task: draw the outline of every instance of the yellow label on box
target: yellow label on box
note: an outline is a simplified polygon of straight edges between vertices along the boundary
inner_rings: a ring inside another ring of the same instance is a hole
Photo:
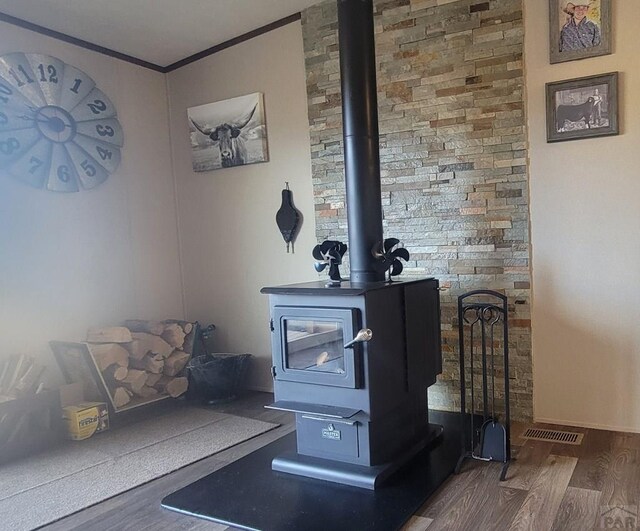
[[[109,422],[108,409],[106,403],[88,402],[73,406],[68,406],[63,408],[63,416],[66,422],[68,435],[72,440],[81,440],[89,438],[95,433],[107,430],[109,426]]]

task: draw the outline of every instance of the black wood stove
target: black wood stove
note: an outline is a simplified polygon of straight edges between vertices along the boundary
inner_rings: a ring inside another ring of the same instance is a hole
[[[278,456],[271,464],[274,470],[366,488],[374,489],[438,435],[440,430],[428,422],[427,388],[441,371],[441,349],[438,281],[432,278],[386,283],[371,250],[382,240],[382,218],[373,16],[372,0],[338,0],[339,30],[350,269],[350,280],[329,288],[322,282],[265,288],[261,291],[270,295],[275,403],[269,407],[296,412],[297,451]]]
[[[271,465],[275,470],[373,489],[405,462],[422,449],[438,434],[438,430],[428,423],[427,388],[441,371],[438,282],[433,279],[392,282],[373,282],[354,284],[345,281],[340,287],[327,288],[320,282],[262,289],[270,295],[273,341],[273,367],[275,403],[269,407],[296,412],[297,452],[278,456]],[[372,339],[348,344],[361,328],[372,330]]]

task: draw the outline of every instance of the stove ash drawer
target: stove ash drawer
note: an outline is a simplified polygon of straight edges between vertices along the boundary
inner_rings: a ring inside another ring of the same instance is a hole
[[[337,419],[317,417],[312,415],[296,414],[296,424],[299,453],[320,457],[358,460],[359,456],[359,422],[346,419]]]

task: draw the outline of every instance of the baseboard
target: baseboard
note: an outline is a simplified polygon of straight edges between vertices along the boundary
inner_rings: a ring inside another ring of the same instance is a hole
[[[541,417],[534,417],[533,422],[550,424],[563,425],[572,427],[596,429],[628,433],[640,433],[640,428],[636,427],[609,425],[594,423],[569,421],[569,420],[547,418]]]

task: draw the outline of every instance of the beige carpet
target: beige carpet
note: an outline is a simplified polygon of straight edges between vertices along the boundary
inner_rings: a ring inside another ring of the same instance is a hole
[[[152,480],[275,428],[276,424],[214,412],[198,408],[183,408],[121,429],[98,434],[88,440],[68,443],[51,451],[0,467],[0,529],[13,531],[30,530],[54,521]]]

